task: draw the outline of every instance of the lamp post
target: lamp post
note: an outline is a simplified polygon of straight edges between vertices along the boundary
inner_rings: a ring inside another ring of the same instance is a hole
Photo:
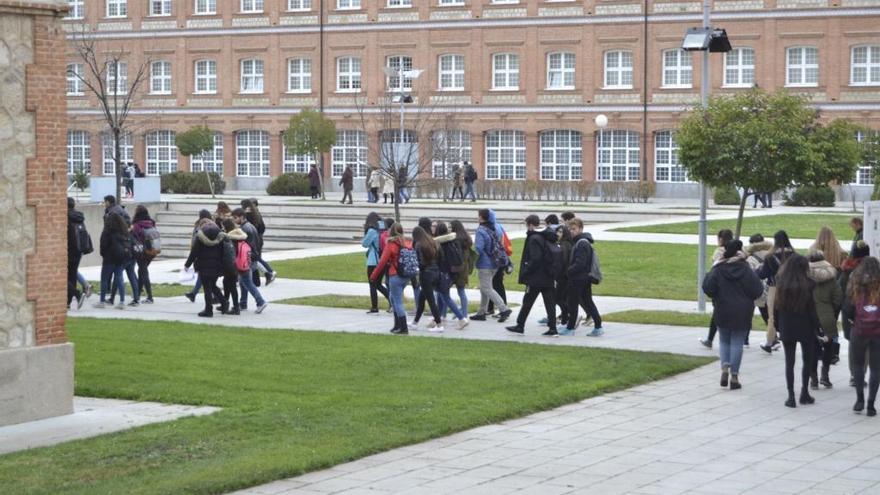
[[[722,29],[713,29],[710,25],[710,0],[702,0],[702,28],[688,28],[681,48],[687,51],[702,51],[701,78],[701,104],[704,109],[708,106],[709,98],[710,81],[709,70],[709,52],[729,52],[731,48],[726,31]],[[698,250],[697,275],[698,310],[703,313],[706,308],[706,297],[702,290],[702,283],[706,272],[707,232],[707,190],[705,185],[701,180],[700,185],[700,213],[698,225],[699,246]]]
[[[404,105],[414,101],[408,90],[404,84],[404,77],[413,81],[419,77],[423,71],[416,69],[404,70],[401,64],[401,68],[387,67],[384,68],[385,75],[390,78],[395,77],[399,78],[397,88],[392,88],[397,90],[397,94],[392,97],[392,102],[396,102],[400,104],[399,137],[400,148],[402,149],[404,140],[404,134],[405,130],[404,117],[405,110]]]

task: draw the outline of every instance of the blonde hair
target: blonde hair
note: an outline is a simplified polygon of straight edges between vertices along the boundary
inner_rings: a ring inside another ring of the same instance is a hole
[[[826,260],[835,267],[839,268],[846,258],[846,252],[840,248],[840,244],[831,228],[824,226],[820,229],[815,241],[812,245],[810,249],[820,251],[823,253]]]
[[[576,218],[573,218],[567,222],[569,226],[570,227],[574,226],[581,230],[583,229],[583,223],[581,219],[574,217]]]

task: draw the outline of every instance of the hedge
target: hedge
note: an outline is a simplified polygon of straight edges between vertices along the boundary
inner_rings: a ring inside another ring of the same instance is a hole
[[[733,186],[724,186],[715,188],[714,193],[714,203],[717,205],[734,205],[739,206],[740,204],[741,198],[737,189]]]
[[[800,186],[788,195],[785,200],[785,204],[789,206],[814,206],[833,207],[835,204],[835,191],[830,187],[825,185],[823,186]]]
[[[161,176],[161,193],[190,194],[211,194],[211,190],[205,172],[200,172],[194,173],[179,171],[168,173]],[[226,183],[219,174],[212,172],[207,173],[211,178],[214,184],[214,193],[221,194],[225,191]]]
[[[266,190],[268,195],[279,196],[310,196],[309,179],[307,174],[303,173],[285,173],[271,181]]]

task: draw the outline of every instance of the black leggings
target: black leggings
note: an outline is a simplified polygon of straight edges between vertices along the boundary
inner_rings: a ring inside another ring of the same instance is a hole
[[[152,300],[153,297],[151,287],[151,283],[149,275],[149,266],[153,258],[137,258],[137,264],[138,268],[137,275],[141,290],[146,291],[147,299]]]
[[[436,266],[431,267],[433,268],[423,269],[420,273],[420,284],[421,290],[416,309],[416,313],[414,319],[415,323],[419,321],[424,311],[426,300],[432,315],[436,323],[440,323],[440,313],[435,299],[434,292],[436,290],[439,279],[439,272]]]
[[[78,253],[69,253],[68,257],[67,276],[67,304],[69,307],[73,299],[79,299],[81,293],[78,288],[77,276],[78,270],[82,255]]]
[[[506,291],[504,285],[504,277],[506,273],[505,266],[497,269],[494,275],[492,280],[493,288],[499,295],[504,303],[507,304]],[[490,299],[487,310],[491,314],[494,310],[494,306],[492,301]]]
[[[205,312],[209,314],[213,314],[213,309],[212,305],[214,301],[214,297],[218,290],[216,286],[217,276],[218,275],[201,273],[199,275],[202,281],[205,303]]]
[[[371,309],[376,311],[378,308],[378,293],[381,293],[388,301],[389,293],[386,287],[379,281],[370,281],[369,284],[370,289]],[[367,266],[367,277],[369,281],[371,276],[377,266]]]
[[[861,337],[854,333],[852,333],[850,343],[850,356],[852,356],[852,363],[851,372],[854,378],[856,391],[859,398],[863,398],[865,378],[865,368],[866,362],[870,369],[869,392],[868,400],[869,404],[874,404],[880,384],[880,337]]]
[[[809,385],[809,381],[814,359],[815,349],[814,337],[811,336],[806,339],[795,341],[783,341],[784,352],[785,356],[785,373],[787,388],[790,393],[794,394],[794,370],[797,344],[800,343],[802,356],[802,388],[807,389]]]
[[[238,292],[238,273],[234,271],[232,272],[227,272],[223,278],[223,301],[222,306],[227,309],[229,308],[229,300],[231,295],[232,301],[232,307],[237,310],[240,308],[240,304]]]

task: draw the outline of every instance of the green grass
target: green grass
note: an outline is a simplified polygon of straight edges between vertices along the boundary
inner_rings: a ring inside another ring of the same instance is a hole
[[[697,246],[655,243],[613,242],[599,242],[595,245],[600,257],[604,279],[600,285],[594,287],[594,294],[631,297],[688,300],[696,300],[696,268]],[[357,282],[366,282],[366,272],[364,255],[359,253],[294,260],[273,261],[273,267],[281,277],[299,279]],[[514,250],[513,262],[517,269],[513,276],[508,276],[505,280],[506,287],[513,290],[524,290],[524,286],[517,283],[520,257],[523,247],[524,239],[513,240]],[[470,276],[470,285],[476,288],[477,278],[475,273]],[[711,256],[711,249],[706,255]]]
[[[712,361],[708,359],[666,354],[501,342],[227,328],[177,323],[70,318],[68,332],[76,347],[76,395],[216,406],[224,409],[213,415],[139,427],[132,430],[8,455],[0,457],[0,492],[11,494],[197,494],[222,493],[327,467],[381,451],[547,409],[679,373]]]
[[[602,321],[639,324],[667,325],[708,328],[710,323],[711,314],[707,313],[691,313],[671,311],[658,311],[632,310],[602,315]],[[764,331],[766,326],[760,316],[754,316],[752,324],[753,331]]]
[[[173,297],[182,296],[187,292],[192,290],[193,285],[186,285],[174,283],[152,283],[151,287],[154,298],[165,297]],[[131,284],[129,284],[126,278],[126,297],[128,298],[133,297]],[[100,281],[90,281],[96,294],[100,292]],[[146,294],[142,289],[141,298],[142,299],[146,298]]]
[[[852,237],[852,231],[847,224],[853,215],[845,214],[782,214],[757,217],[747,217],[743,219],[742,235],[746,238],[755,233],[762,233],[765,238],[771,238],[775,232],[781,229],[786,231],[790,238],[813,239],[817,236],[819,229],[824,226],[829,226],[834,231],[838,238],[844,240]],[[627,232],[665,233],[680,234],[698,234],[698,222],[685,222],[648,226],[619,228],[612,230]],[[728,220],[713,220],[709,222],[708,229],[709,233],[716,233],[723,228],[735,229],[736,219]]]

